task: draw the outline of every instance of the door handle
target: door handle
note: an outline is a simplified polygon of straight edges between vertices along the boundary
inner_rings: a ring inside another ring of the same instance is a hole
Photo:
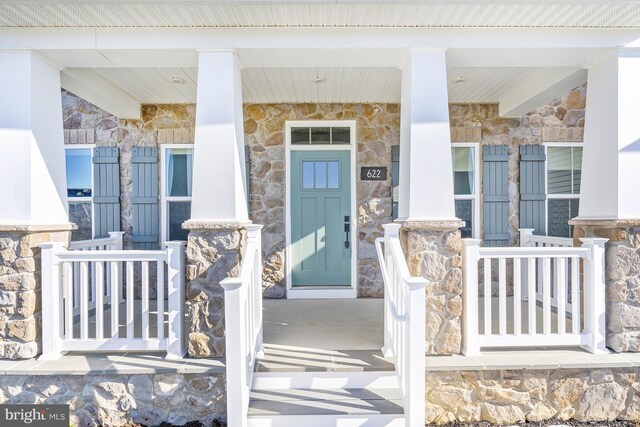
[[[346,216],[344,217],[345,221],[344,227],[345,235],[345,249],[349,249],[350,247],[350,243],[349,239],[350,229],[349,216]]]

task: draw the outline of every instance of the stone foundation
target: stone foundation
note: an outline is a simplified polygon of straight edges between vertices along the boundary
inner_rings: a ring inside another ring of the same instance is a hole
[[[187,314],[188,352],[191,357],[217,357],[225,355],[224,296],[224,290],[219,284],[224,278],[238,276],[246,233],[240,224],[209,224],[187,223],[186,228],[190,229],[187,246],[186,278],[187,282],[186,297]]]
[[[0,359],[23,359],[35,357],[40,352],[41,344],[41,335],[40,250],[36,245],[47,242],[61,242],[68,244],[70,231],[73,226],[69,225],[40,227],[34,226],[0,226]]]
[[[426,288],[426,354],[450,355],[459,353],[461,348],[461,323],[460,318],[462,314],[462,262],[461,253],[462,243],[458,227],[462,226],[458,221],[440,222],[435,223],[421,222],[404,223],[401,232],[401,241],[408,261],[409,271],[412,276],[418,276],[426,278],[429,282]]]
[[[0,375],[0,404],[69,404],[71,415],[70,424],[74,426],[118,426],[129,425],[133,423],[152,426],[166,422],[177,425],[183,425],[190,421],[201,421],[204,425],[211,426],[214,420],[224,420],[226,416],[225,378],[223,374],[185,374],[168,373],[162,374],[110,375]]]
[[[605,258],[606,314],[607,340],[607,346],[617,352],[640,352],[640,221],[571,221],[574,226],[574,246],[579,246],[579,237],[598,237],[610,239],[606,245]]]
[[[640,417],[640,376],[637,368],[609,369],[498,370],[490,371],[450,371],[426,372],[426,423],[442,424],[457,421],[473,423],[483,421],[498,424],[511,424],[528,421],[535,422],[552,419],[560,421],[572,419],[580,421],[628,420],[637,421]]]

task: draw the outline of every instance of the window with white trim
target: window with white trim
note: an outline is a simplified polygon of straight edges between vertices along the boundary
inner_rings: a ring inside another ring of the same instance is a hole
[[[93,166],[92,161],[93,145],[79,144],[65,147],[66,182],[69,214],[69,219],[77,225],[79,229],[72,231],[72,240],[87,240],[92,238],[93,234],[93,179]]]
[[[162,241],[187,240],[188,230],[182,229],[182,224],[190,218],[191,214],[192,186],[193,154],[193,145],[182,144],[178,145],[171,144],[163,146],[162,153],[162,187],[161,194],[163,231],[162,236]]]
[[[465,225],[460,230],[463,238],[477,238],[479,235],[479,226],[478,222],[479,216],[478,189],[479,191],[479,171],[478,144],[466,143],[452,143],[452,156],[454,191],[455,211],[456,217],[464,221]]]
[[[573,226],[569,225],[569,220],[578,216],[579,199],[581,180],[582,145],[575,145],[563,144],[561,145],[547,145],[546,182],[547,208],[547,232],[548,236],[567,237],[573,237]]]

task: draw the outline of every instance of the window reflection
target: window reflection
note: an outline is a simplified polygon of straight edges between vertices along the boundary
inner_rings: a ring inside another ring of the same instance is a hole
[[[335,189],[339,188],[339,161],[328,161],[328,189]]]
[[[314,188],[314,162],[306,161],[302,161],[303,187],[305,189],[310,189]]]
[[[327,188],[327,162],[321,161],[316,163],[316,167],[315,184],[316,182],[315,188],[322,189]]]

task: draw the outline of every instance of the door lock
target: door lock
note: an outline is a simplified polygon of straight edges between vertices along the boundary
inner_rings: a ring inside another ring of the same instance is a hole
[[[344,216],[344,220],[345,222],[344,226],[345,236],[345,241],[344,246],[345,244],[345,249],[349,249],[350,247],[349,235],[350,233],[350,217],[348,216]]]

